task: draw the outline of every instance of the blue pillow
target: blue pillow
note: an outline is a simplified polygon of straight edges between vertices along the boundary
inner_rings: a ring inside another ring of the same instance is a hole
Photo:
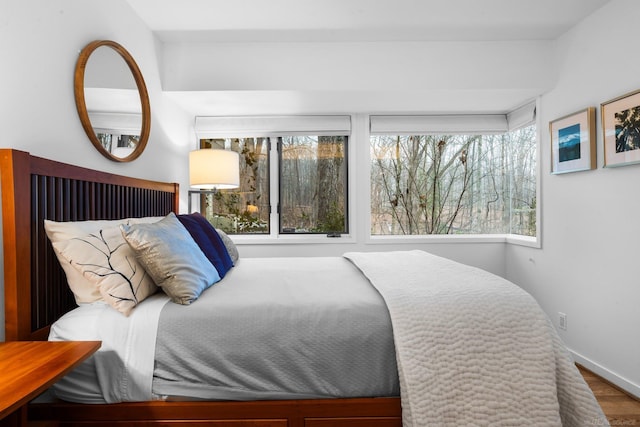
[[[197,244],[210,262],[215,266],[221,278],[234,266],[234,264],[221,238],[218,234],[215,229],[204,216],[197,212],[190,214],[185,214],[177,215],[178,219],[187,230]]]

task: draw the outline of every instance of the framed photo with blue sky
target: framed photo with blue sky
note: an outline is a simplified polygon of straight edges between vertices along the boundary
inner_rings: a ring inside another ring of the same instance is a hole
[[[557,174],[596,169],[596,162],[595,107],[589,107],[585,109],[560,118],[551,122],[549,126],[551,143],[551,173]]]
[[[604,144],[604,167],[622,166],[636,163],[640,163],[640,91],[636,91],[611,100],[601,104],[602,129]]]

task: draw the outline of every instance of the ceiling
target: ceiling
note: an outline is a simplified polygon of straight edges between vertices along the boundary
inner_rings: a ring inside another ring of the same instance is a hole
[[[494,40],[522,40],[555,39],[610,0],[183,0],[179,1],[159,0],[127,0],[135,11],[161,41],[223,41],[227,42],[276,41],[355,41]]]
[[[126,0],[159,40],[167,44],[224,43],[246,43],[315,42],[319,43],[362,42],[479,42],[553,41],[610,0],[180,0]],[[210,91],[203,87],[191,87],[187,90],[167,92],[169,96],[192,115],[259,114],[329,113],[336,107],[325,94],[284,87],[271,91],[267,87]],[[388,105],[390,111],[398,110],[414,103],[416,110],[437,108],[446,100],[456,105],[465,102],[471,109],[498,111],[513,107],[540,94],[539,87],[487,97],[486,105],[478,103],[476,94],[468,93],[452,98],[449,93],[436,94],[433,105],[424,107],[424,92],[416,95],[387,92],[388,99],[381,99],[374,90],[356,92],[347,90],[339,94],[343,107],[365,112],[370,104],[379,110]]]

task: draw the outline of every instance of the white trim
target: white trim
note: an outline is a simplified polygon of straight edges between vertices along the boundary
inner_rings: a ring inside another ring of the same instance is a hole
[[[457,244],[480,243],[502,243],[535,248],[540,247],[535,237],[523,236],[511,234],[471,234],[449,235],[383,235],[371,236],[366,234],[363,243],[367,245],[425,244]],[[260,235],[242,234],[235,234],[229,235],[237,245],[252,244],[299,244],[358,243],[355,232],[344,234],[338,238],[330,238],[323,234],[264,234]]]
[[[320,115],[316,116],[302,115],[300,116],[199,116],[195,118],[195,131],[198,139],[211,138],[223,138],[280,136],[299,135],[349,135],[351,128],[351,117],[347,115]]]
[[[523,127],[532,123],[536,120],[537,103],[535,100],[531,102],[526,104],[507,114],[508,131],[511,131]]]
[[[569,351],[573,357],[574,361],[592,372],[622,389],[637,399],[640,399],[640,385],[637,384],[613,372],[599,364],[593,361],[570,349]]]
[[[368,239],[365,243],[374,245],[389,244],[443,243],[450,244],[453,243],[505,243],[507,240],[507,235],[503,234],[462,234],[456,235],[434,234],[432,235],[370,235]]]
[[[131,113],[115,113],[97,112],[93,111],[88,113],[91,124],[95,131],[103,131],[107,133],[123,135],[139,135],[142,128],[142,118],[141,114]]]
[[[354,180],[352,184],[354,192],[353,201],[355,205],[352,218],[354,222],[350,223],[350,230],[355,230],[360,240],[367,241],[370,235],[371,225],[371,220],[370,209],[371,204],[370,177],[371,169],[370,150],[370,116],[367,114],[359,114],[354,116],[354,129],[356,130],[357,140],[354,139],[352,146],[354,146],[355,154],[353,161],[355,167]]]
[[[270,148],[268,156],[269,180],[269,203],[270,207],[269,224],[269,233],[267,236],[272,240],[278,237],[280,216],[278,210],[278,206],[280,197],[279,190],[279,182],[280,178],[279,173],[280,167],[276,164],[279,160],[278,151],[278,143],[277,138],[269,138],[269,148]]]
[[[539,238],[535,236],[528,236],[513,234],[509,234],[505,236],[505,242],[509,244],[534,248],[541,248],[541,246]]]
[[[247,234],[230,234],[229,236],[235,244],[239,246],[244,245],[304,245],[309,244],[313,245],[320,244],[353,244],[357,241],[354,236],[345,234],[340,237],[329,237],[323,234],[282,234],[278,235],[270,234],[255,235]]]
[[[505,133],[508,129],[506,115],[494,114],[482,114],[478,115],[395,115],[383,116],[374,115],[370,116],[370,130],[371,134],[407,135],[412,134],[458,134],[463,133],[484,134]]]
[[[347,182],[348,190],[347,195],[348,201],[348,238],[351,243],[356,243],[362,232],[358,227],[359,222],[358,219],[358,194],[356,190],[358,189],[358,176],[360,169],[357,148],[357,144],[368,126],[368,120],[359,115],[352,115],[350,118],[351,127],[348,139],[347,154]],[[344,239],[347,235],[343,235],[340,240]]]
[[[543,204],[541,195],[542,193],[542,151],[543,153],[542,146],[543,143],[542,138],[542,126],[540,114],[536,114],[535,120],[537,136],[536,159],[536,228],[536,242],[537,246],[533,246],[542,249],[542,229],[543,225],[542,220],[542,210]],[[541,103],[541,99],[539,96],[535,102],[535,108],[538,112]]]

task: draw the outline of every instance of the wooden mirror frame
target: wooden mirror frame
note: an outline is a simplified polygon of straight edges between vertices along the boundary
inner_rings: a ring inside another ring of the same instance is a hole
[[[81,123],[88,137],[97,150],[104,156],[110,160],[120,162],[128,162],[133,160],[140,156],[145,148],[149,138],[151,121],[149,95],[142,74],[131,54],[122,46],[116,42],[108,40],[97,40],[90,43],[82,49],[75,67],[74,82],[74,92],[76,105]],[[142,122],[139,142],[134,151],[125,157],[117,157],[105,149],[98,139],[92,126],[87,109],[84,90],[84,81],[86,65],[92,53],[101,46],[109,47],[119,54],[126,63],[132,74],[137,86],[142,108]]]

